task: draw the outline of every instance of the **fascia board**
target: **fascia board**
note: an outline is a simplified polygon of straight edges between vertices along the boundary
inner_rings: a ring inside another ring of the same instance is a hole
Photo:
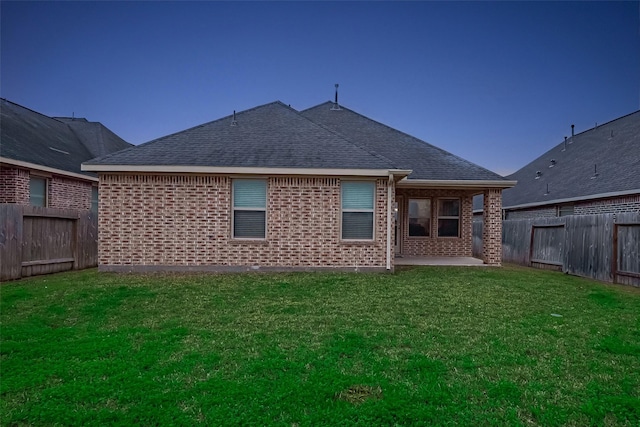
[[[17,160],[4,157],[0,157],[0,163],[6,164],[23,168],[37,170],[58,175],[65,176],[88,181],[94,182],[98,182],[100,180],[96,177],[93,177],[86,175],[68,171],[50,167],[33,163],[22,161]]]

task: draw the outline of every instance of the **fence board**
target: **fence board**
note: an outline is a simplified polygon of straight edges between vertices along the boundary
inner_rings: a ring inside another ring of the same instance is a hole
[[[564,224],[555,224],[553,225],[533,225],[531,229],[531,247],[530,262],[535,263],[545,264],[559,266],[563,266],[563,251],[565,236]]]
[[[65,209],[57,209],[9,204],[0,204],[0,281],[9,280],[39,274],[44,274],[74,269],[93,267],[97,265],[97,216],[89,211]]]
[[[20,277],[21,273],[22,250],[23,224],[21,213],[22,211],[21,206],[10,204],[0,204],[0,219],[2,222],[0,229],[0,281],[10,280]]]
[[[511,220],[503,220],[503,261],[542,268],[557,268],[561,266],[563,271],[573,275],[593,278],[599,280],[640,286],[640,212],[590,215],[575,215],[557,218],[546,218]],[[481,226],[474,225],[474,246],[482,247],[482,237]],[[554,225],[565,225],[555,229]]]

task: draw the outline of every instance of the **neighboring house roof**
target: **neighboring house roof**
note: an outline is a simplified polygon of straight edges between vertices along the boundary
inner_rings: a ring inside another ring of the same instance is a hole
[[[412,180],[485,180],[506,181],[504,177],[414,137],[373,120],[342,106],[337,111],[334,107],[335,103],[327,102],[300,112],[303,116],[307,117],[369,151],[377,153],[391,160],[400,169],[409,169],[414,170],[407,179]]]
[[[74,119],[78,122],[57,119],[44,115],[19,105],[5,99],[1,99],[0,118],[0,156],[3,161],[10,162],[16,161],[28,165],[36,165],[44,167],[93,177],[95,174],[81,171],[81,163],[95,157],[96,153],[119,150],[132,146],[99,123],[86,121],[86,119]]]
[[[325,103],[301,112],[277,101],[148,142],[142,145],[86,162],[85,167],[89,170],[117,170],[159,167],[188,167],[282,168],[336,170],[384,170],[397,171],[398,180],[412,171],[411,179],[492,181],[508,187],[508,181],[496,174],[438,148],[344,108],[335,111],[333,103]]]
[[[523,207],[558,203],[618,194],[640,193],[640,110],[575,135],[567,140],[566,147],[564,141],[508,177],[519,182],[515,187],[503,191],[503,208]],[[473,207],[482,208],[481,204]]]

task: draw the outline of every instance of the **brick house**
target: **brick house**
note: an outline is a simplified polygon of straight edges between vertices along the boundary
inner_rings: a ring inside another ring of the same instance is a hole
[[[394,255],[417,256],[472,256],[472,196],[485,194],[486,220],[483,259],[489,265],[501,264],[501,191],[516,183],[408,135],[329,101],[301,112],[276,101],[84,163],[83,170],[97,172],[100,179],[99,258],[100,271],[210,271],[339,269],[352,270],[393,270]]]
[[[504,219],[519,219],[607,213],[640,212],[640,111],[635,112],[569,137],[507,178],[518,181],[517,185],[503,192]],[[478,197],[474,202],[475,212],[479,214],[482,208],[482,200]]]
[[[80,164],[95,157],[123,149],[131,146],[100,123],[78,118],[53,118],[36,112],[5,99],[1,99],[0,140],[0,203],[7,203],[69,209],[93,209],[97,211],[98,195],[98,179],[96,174],[81,170]]]

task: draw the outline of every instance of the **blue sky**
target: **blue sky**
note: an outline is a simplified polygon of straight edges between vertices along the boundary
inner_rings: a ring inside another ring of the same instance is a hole
[[[577,133],[640,109],[640,3],[636,2],[174,2],[0,2],[1,23],[0,96],[47,115],[84,117],[101,122],[126,140],[138,144],[246,109],[278,100],[302,110],[333,98],[335,82],[340,84],[340,104],[499,173],[513,172],[563,140],[575,123]]]

